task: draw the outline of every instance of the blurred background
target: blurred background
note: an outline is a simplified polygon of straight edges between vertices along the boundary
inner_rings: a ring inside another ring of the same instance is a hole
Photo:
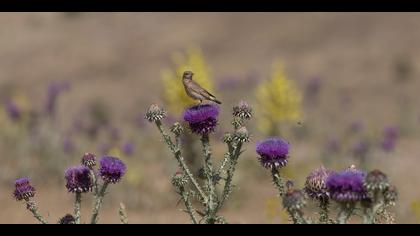
[[[197,78],[223,102],[218,129],[211,138],[216,162],[222,159],[225,147],[220,140],[225,132],[231,130],[231,108],[242,99],[254,106],[255,117],[248,125],[253,137],[240,160],[234,180],[237,187],[222,213],[230,223],[286,223],[288,219],[279,202],[268,172],[259,165],[255,152],[255,142],[271,135],[279,135],[291,142],[291,159],[283,174],[295,180],[298,187],[302,187],[309,172],[322,165],[338,171],[352,164],[366,170],[380,168],[398,188],[400,196],[395,211],[399,223],[420,223],[420,195],[418,179],[418,163],[420,159],[420,109],[417,98],[420,87],[420,14],[416,13],[2,13],[0,33],[0,193],[0,223],[36,223],[23,204],[12,199],[13,181],[18,177],[29,176],[37,190],[36,200],[42,213],[52,222],[72,211],[73,197],[64,186],[64,171],[68,166],[78,165],[84,152],[94,152],[99,156],[107,154],[118,156],[127,163],[128,171],[122,182],[110,187],[100,218],[100,223],[119,223],[118,208],[120,201],[126,204],[130,223],[189,223],[188,216],[179,210],[178,197],[169,180],[177,170],[176,162],[163,143],[156,128],[144,120],[144,113],[150,103],[158,103],[170,112],[164,123],[168,125],[180,119],[182,111],[191,101],[182,97],[180,74],[185,69],[193,69]],[[184,136],[185,154],[193,168],[200,165],[194,135],[188,134]],[[85,195],[82,221],[90,212],[91,197]]]

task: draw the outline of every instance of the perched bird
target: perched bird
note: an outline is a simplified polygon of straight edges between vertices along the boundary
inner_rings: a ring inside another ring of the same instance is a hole
[[[196,100],[200,100],[200,104],[201,102],[202,104],[203,100],[207,100],[212,101],[218,104],[222,103],[216,99],[216,97],[207,91],[194,81],[193,80],[192,78],[194,74],[190,71],[185,71],[183,74],[183,79],[182,77],[184,87],[187,94],[192,98]]]

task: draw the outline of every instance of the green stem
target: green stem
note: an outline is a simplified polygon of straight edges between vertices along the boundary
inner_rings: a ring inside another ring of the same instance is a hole
[[[199,193],[200,196],[204,202],[207,201],[207,197],[194,177],[185,162],[184,158],[182,157],[180,149],[175,146],[171,140],[170,136],[166,134],[164,130],[160,121],[156,121],[155,123],[164,139],[165,142],[171,150],[175,157],[178,162],[179,165],[182,170],[188,177],[191,182]]]
[[[193,207],[188,195],[188,193],[186,192],[184,187],[181,187],[180,189],[180,193],[185,205],[186,209],[186,211],[190,216],[193,224],[198,224],[198,221],[194,213]]]
[[[365,224],[374,224],[375,218],[378,212],[384,205],[383,201],[381,201],[379,197],[380,193],[381,192],[377,191],[373,194],[373,200],[371,206],[372,207],[366,207],[364,211],[365,211],[363,222]]]
[[[32,200],[26,199],[27,208],[39,222],[43,224],[47,224],[47,222],[43,217],[38,211],[38,209],[36,203]]]
[[[230,158],[230,153],[227,153],[224,158],[224,159],[219,168],[217,171],[218,174],[221,174],[224,169],[229,162]]]
[[[303,217],[303,213],[301,211],[297,211],[298,210],[294,211],[288,211],[288,212],[291,217],[294,224],[305,224],[307,223],[305,219]]]
[[[204,173],[207,179],[206,184],[209,192],[208,197],[207,207],[208,221],[211,222],[215,221],[216,209],[217,205],[217,197],[213,173],[213,168],[211,160],[211,153],[209,141],[209,137],[207,134],[203,135],[201,141],[202,141],[204,157],[205,165]]]
[[[319,222],[322,224],[328,224],[330,223],[329,210],[329,200],[322,200],[322,198],[319,202],[319,206],[320,210],[319,214],[320,214]]]
[[[338,224],[346,224],[347,222],[350,218],[353,213],[355,206],[355,204],[354,203],[348,204],[344,203],[343,205],[342,203],[341,209],[338,216]]]
[[[97,196],[98,194],[98,185],[96,176],[94,170],[93,171],[92,167],[88,168],[90,169],[90,173],[94,184],[93,189],[94,187],[94,196]]]
[[[227,171],[227,177],[225,182],[224,189],[222,195],[222,197],[219,203],[218,209],[220,209],[229,197],[229,196],[232,191],[232,184],[233,178],[237,163],[237,161],[241,152],[242,147],[242,143],[240,142],[236,145],[235,149],[230,143],[229,146],[229,152],[230,162],[229,167]]]
[[[123,203],[120,203],[119,214],[121,223],[124,224],[128,224],[128,218],[125,206]]]
[[[273,182],[277,188],[279,192],[279,196],[282,197],[285,193],[285,187],[282,179],[277,168],[273,167],[271,171],[273,180]]]
[[[75,222],[76,224],[80,224],[81,220],[81,194],[80,192],[76,192],[75,195],[74,211],[75,217]]]
[[[93,211],[91,219],[91,224],[96,224],[98,220],[99,211],[101,207],[103,201],[104,195],[105,197],[106,190],[109,184],[109,182],[104,182],[104,183],[101,188],[97,196],[96,195],[95,204]]]

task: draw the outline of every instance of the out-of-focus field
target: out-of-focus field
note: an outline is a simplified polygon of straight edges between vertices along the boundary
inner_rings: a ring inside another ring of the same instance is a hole
[[[111,186],[100,219],[100,223],[118,223],[118,204],[123,201],[127,206],[130,223],[188,223],[189,219],[180,209],[183,204],[176,205],[178,200],[169,178],[177,169],[175,161],[164,145],[155,127],[138,121],[150,103],[155,102],[163,105],[162,69],[171,68],[173,52],[182,52],[192,46],[200,47],[207,63],[211,68],[216,94],[223,101],[219,131],[213,138],[215,159],[220,161],[226,147],[218,140],[224,128],[229,128],[231,108],[237,101],[244,99],[256,106],[255,87],[270,76],[272,62],[279,57],[283,61],[287,77],[296,82],[303,94],[312,78],[320,78],[322,83],[317,102],[303,100],[302,125],[288,123],[289,129],[297,131],[284,133],[292,146],[287,175],[297,180],[296,185],[302,187],[306,174],[323,163],[327,167],[341,169],[355,162],[349,150],[353,141],[365,136],[379,140],[385,126],[399,126],[400,134],[395,150],[387,154],[376,147],[367,161],[369,168],[381,168],[399,190],[400,197],[396,207],[397,221],[403,223],[420,223],[420,191],[418,165],[420,158],[420,108],[418,102],[418,93],[420,86],[420,14],[416,13],[72,13],[0,13],[0,97],[2,104],[10,96],[19,96],[27,107],[42,110],[46,100],[46,89],[53,81],[68,81],[71,88],[59,97],[55,119],[42,130],[52,133],[53,150],[41,150],[36,153],[26,153],[28,142],[19,141],[21,128],[10,121],[0,120],[2,139],[0,146],[0,223],[36,223],[22,204],[12,198],[13,180],[28,175],[37,189],[36,199],[42,213],[46,214],[51,222],[72,211],[73,195],[65,191],[63,174],[66,166],[78,164],[84,152],[100,153],[101,145],[113,138],[108,129],[118,129],[117,145],[130,141],[134,147],[133,155],[121,154],[121,158],[128,164],[128,171],[121,183]],[[256,118],[249,124],[253,137],[240,161],[235,179],[237,188],[222,213],[231,223],[287,223],[287,216],[282,210],[268,172],[259,166],[254,150],[256,141],[266,136],[258,130]],[[94,143],[72,133],[76,122],[86,117],[87,107],[93,103],[105,107],[108,128],[100,128]],[[343,151],[332,159],[321,158],[329,138],[343,138],[353,122],[363,123],[362,134],[351,136],[354,140],[342,144]],[[396,69],[400,60],[410,63],[410,79],[399,81]],[[67,136],[73,138],[72,152],[60,149]],[[82,213],[83,217],[88,217],[91,199],[87,197]],[[111,148],[112,153],[120,152]]]

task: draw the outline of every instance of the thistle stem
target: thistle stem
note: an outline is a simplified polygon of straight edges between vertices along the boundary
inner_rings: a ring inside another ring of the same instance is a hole
[[[217,172],[220,174],[224,169],[228,163],[230,158],[229,152],[227,155],[225,155],[224,159],[219,168]]]
[[[92,215],[91,220],[91,224],[96,224],[98,220],[99,211],[102,205],[103,199],[105,195],[107,187],[108,187],[109,183],[110,182],[105,181],[97,195],[95,199],[95,204]]]
[[[43,217],[38,211],[38,209],[36,204],[37,203],[32,200],[26,199],[27,208],[39,222],[43,224],[47,224],[47,222]]]
[[[278,170],[277,168],[273,167],[271,172],[272,174],[273,182],[277,188],[279,192],[279,196],[282,197],[285,193],[285,187]]]
[[[329,212],[329,200],[325,200],[321,199],[320,201],[319,199],[319,206],[320,210],[319,215],[320,213],[319,222],[322,224],[326,224],[330,223]]]
[[[128,218],[125,206],[123,203],[120,203],[119,214],[121,223],[124,224],[128,224]]]
[[[218,209],[220,209],[228,198],[229,198],[229,196],[232,191],[232,182],[237,163],[237,161],[241,152],[242,146],[242,142],[238,142],[235,149],[230,143],[229,146],[229,155],[228,153],[230,164],[229,162],[229,167],[227,171],[227,177],[225,182],[224,189],[222,195],[222,197],[219,203]]]
[[[376,192],[373,195],[373,201],[371,207],[367,207],[365,210],[365,213],[363,219],[363,223],[366,224],[374,224],[375,218],[378,212],[384,205],[383,201],[381,201],[379,197],[380,193],[378,191],[374,191]]]
[[[338,216],[338,224],[346,224],[347,222],[350,218],[353,213],[355,205],[353,204],[355,203],[350,203],[350,205],[343,203],[343,206],[342,204],[341,209]]]
[[[289,214],[292,219],[293,223],[296,224],[305,224],[307,223],[305,219],[303,217],[303,213],[300,211],[294,210],[296,211],[288,211]]]
[[[98,194],[98,185],[96,175],[93,169],[91,168],[93,167],[89,167],[91,176],[94,184],[93,186],[94,190],[94,196],[97,196]]]
[[[188,193],[186,192],[184,187],[180,187],[180,193],[185,205],[186,209],[186,211],[190,216],[193,224],[198,224],[198,221],[194,213],[193,207],[188,195]]]
[[[217,197],[213,173],[213,168],[211,160],[211,153],[209,141],[209,137],[207,134],[203,135],[201,141],[202,141],[204,157],[205,165],[204,173],[207,179],[206,184],[209,192],[208,195],[207,209],[208,219],[209,222],[215,222],[215,217],[217,205]]]
[[[75,222],[76,224],[80,224],[81,220],[81,196],[82,196],[80,192],[76,192],[75,195],[74,211],[75,217]]]
[[[164,139],[165,142],[171,150],[175,157],[178,162],[179,165],[182,170],[188,177],[191,182],[199,193],[200,196],[204,202],[208,200],[206,195],[192,174],[185,162],[184,158],[182,157],[180,149],[175,146],[171,140],[170,136],[165,132],[160,121],[156,121],[155,123]]]

